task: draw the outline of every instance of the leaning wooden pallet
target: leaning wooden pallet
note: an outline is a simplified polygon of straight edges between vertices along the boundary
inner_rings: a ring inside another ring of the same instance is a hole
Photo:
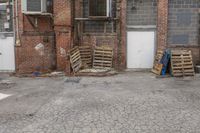
[[[82,66],[82,64],[80,52],[78,47],[75,47],[73,48],[69,51],[70,59],[71,66],[73,70],[74,73],[78,72]]]
[[[90,46],[79,46],[80,53],[82,62],[84,68],[91,68],[92,66],[92,47]]]
[[[95,47],[94,51],[93,60],[93,68],[112,68],[113,60],[113,49],[109,47]]]
[[[173,76],[178,77],[190,76],[194,76],[195,74],[193,62],[192,56],[192,52],[187,50],[173,50],[171,53],[171,64],[172,72]]]
[[[163,64],[160,63],[161,59],[162,59],[163,55],[164,52],[162,50],[158,50],[154,61],[154,65],[152,71],[154,73],[158,75],[160,75],[162,70]]]

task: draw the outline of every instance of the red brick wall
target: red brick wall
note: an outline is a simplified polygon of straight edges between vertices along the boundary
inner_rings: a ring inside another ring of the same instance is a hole
[[[28,20],[27,16],[22,14],[21,9],[21,0],[19,0],[18,3],[18,15],[14,17],[19,20],[19,37],[16,37],[17,41],[19,38],[20,42],[20,45],[15,47],[16,59],[16,72],[21,73],[30,73],[38,70],[41,71],[49,71],[55,68],[55,62],[54,41],[52,25],[50,23],[50,19],[46,17],[42,18],[38,17],[38,27],[36,28],[33,27]],[[30,18],[34,23],[34,18],[30,16]],[[39,49],[37,49],[36,45],[37,46],[43,46]],[[41,42],[41,45],[37,45],[40,44]]]
[[[57,57],[57,69],[59,70],[66,71],[69,75],[70,66],[69,59],[68,61],[66,54],[67,56],[67,51],[70,49],[72,41],[71,43],[72,37],[71,39],[72,24],[71,26],[72,18],[71,6],[72,6],[71,0],[54,0],[54,28],[56,35],[56,39]]]
[[[167,39],[168,23],[168,0],[158,0],[158,10],[157,25],[157,49],[162,49],[160,50],[166,49],[167,45]]]
[[[54,37],[52,36],[48,36],[49,41],[48,43],[44,43],[43,41],[43,37],[41,36],[27,36],[23,35],[22,37],[21,35],[21,46],[16,48],[16,71],[19,73],[30,73],[36,71],[40,71],[47,72],[52,70],[55,65],[55,61],[53,56],[54,56],[52,51],[53,47],[52,42]],[[39,49],[37,49],[37,45],[39,44],[42,43],[41,48]]]
[[[119,36],[121,36],[120,40],[121,42],[120,53],[119,53],[122,59],[119,63],[119,70],[123,70],[126,69],[127,56],[125,55],[127,55],[126,51],[127,47],[127,43],[126,41],[127,39],[126,34],[127,36],[126,29],[126,20],[127,20],[126,18],[127,14],[126,16],[127,11],[126,13],[127,9],[127,0],[121,0],[120,9],[121,9],[120,12],[120,31],[118,31],[122,34]]]

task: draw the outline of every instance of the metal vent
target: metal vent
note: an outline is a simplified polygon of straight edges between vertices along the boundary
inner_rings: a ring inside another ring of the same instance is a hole
[[[41,0],[27,0],[27,11],[36,12],[41,12],[42,9]]]

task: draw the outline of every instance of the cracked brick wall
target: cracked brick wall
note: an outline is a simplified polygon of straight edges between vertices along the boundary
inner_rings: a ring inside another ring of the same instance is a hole
[[[52,1],[54,2],[54,29],[56,36],[56,44],[57,62],[57,70],[64,71],[68,74],[70,73],[70,64],[67,54],[71,47],[72,41],[72,20],[72,4],[71,0],[61,0],[63,1],[57,0]]]

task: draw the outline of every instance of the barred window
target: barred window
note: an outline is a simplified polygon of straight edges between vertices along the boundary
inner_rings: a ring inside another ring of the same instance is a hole
[[[92,16],[95,17],[104,17],[108,16],[107,14],[108,10],[107,12],[108,8],[108,4],[107,6],[108,2],[108,0],[89,0],[89,16],[92,17]]]

